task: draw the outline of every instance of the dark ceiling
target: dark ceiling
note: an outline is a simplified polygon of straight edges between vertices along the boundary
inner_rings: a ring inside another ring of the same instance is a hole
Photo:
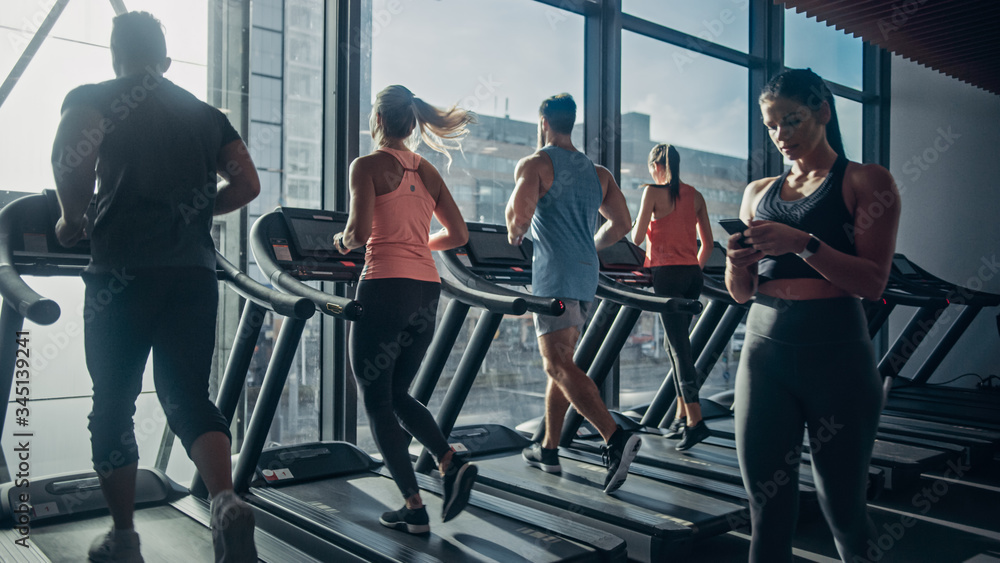
[[[775,4],[780,4],[815,17],[819,20],[901,56],[995,94],[1000,94],[1000,2],[992,0],[775,0]]]

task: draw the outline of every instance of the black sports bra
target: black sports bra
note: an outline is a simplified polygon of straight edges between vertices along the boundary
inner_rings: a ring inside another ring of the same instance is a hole
[[[758,204],[754,219],[779,222],[811,234],[836,250],[852,255],[856,254],[853,234],[854,218],[843,202],[842,184],[848,161],[844,156],[839,156],[820,187],[808,196],[792,201],[783,201],[780,196],[782,187],[791,170],[787,171],[774,181]],[[780,256],[768,256],[759,261],[758,274],[760,283],[776,279],[823,278],[820,274],[794,253],[788,253]]]

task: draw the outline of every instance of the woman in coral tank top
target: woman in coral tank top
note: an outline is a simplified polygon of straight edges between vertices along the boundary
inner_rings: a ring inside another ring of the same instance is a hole
[[[478,469],[453,451],[427,408],[407,393],[433,335],[441,284],[431,251],[451,249],[467,242],[468,231],[460,211],[437,169],[413,151],[422,139],[430,148],[446,154],[458,145],[446,143],[467,134],[466,125],[474,121],[474,115],[456,107],[441,110],[416,97],[406,88],[398,85],[385,88],[377,96],[370,118],[370,130],[378,150],[353,162],[350,171],[351,207],[345,231],[334,236],[334,244],[342,254],[366,244],[366,263],[355,297],[364,306],[365,316],[353,324],[349,345],[351,364],[377,446],[406,502],[400,510],[385,512],[379,520],[384,526],[414,534],[425,534],[431,530],[407,449],[411,434],[436,457],[444,481],[443,522],[455,517],[466,506]],[[431,218],[436,217],[444,229],[430,235]]]
[[[675,146],[661,143],[652,149],[649,156],[649,171],[655,183],[646,185],[637,219],[632,232],[633,243],[640,246],[647,238],[645,266],[652,269],[654,291],[658,295],[698,300],[703,284],[702,270],[712,252],[713,240],[705,200],[695,188],[680,181],[679,172],[680,157]],[[681,438],[675,449],[682,451],[689,449],[709,436],[709,431],[702,418],[698,394],[707,374],[700,374],[695,370],[688,333],[692,318],[690,314],[662,313],[661,317],[665,331],[665,346],[674,368],[674,380],[678,401],[675,418],[665,434],[669,438]],[[699,249],[697,241],[698,237],[702,241]]]

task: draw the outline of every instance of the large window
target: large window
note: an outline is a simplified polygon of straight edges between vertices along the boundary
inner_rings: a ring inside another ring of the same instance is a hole
[[[791,68],[810,68],[826,80],[860,90],[862,86],[862,41],[805,15],[788,8],[785,12],[785,66]]]
[[[250,114],[249,148],[261,178],[261,194],[248,207],[248,225],[278,206],[322,208],[322,146],[323,100],[322,96],[324,3],[320,0],[259,0],[251,3]],[[316,315],[306,323],[267,442],[284,445],[318,440],[320,435],[319,413],[321,377],[320,363],[321,315]],[[244,409],[240,414],[247,421],[252,413],[282,320],[269,313],[249,374]],[[250,273],[259,282],[269,284],[251,257]]]
[[[684,0],[622,0],[622,12],[626,13],[676,30],[709,42],[715,43],[744,52],[749,50],[749,12],[750,0],[702,0],[695,2]],[[690,41],[685,47],[697,50],[697,41]]]

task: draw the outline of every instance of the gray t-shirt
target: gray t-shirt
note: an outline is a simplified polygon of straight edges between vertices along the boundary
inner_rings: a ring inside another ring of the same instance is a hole
[[[217,178],[221,148],[240,137],[222,113],[166,79],[151,73],[143,73],[76,88],[66,96],[62,109],[83,106],[94,108],[104,116],[98,129],[83,133],[86,140],[74,149],[82,153],[101,139],[97,167],[97,216],[93,218],[94,229],[90,234],[92,257],[87,272],[104,273],[118,270],[181,267],[215,268],[215,251],[211,230]]]

